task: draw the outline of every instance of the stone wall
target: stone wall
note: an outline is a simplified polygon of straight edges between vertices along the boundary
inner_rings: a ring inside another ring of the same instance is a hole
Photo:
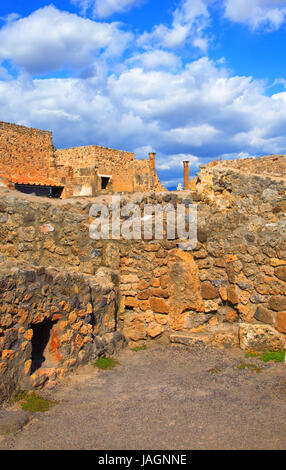
[[[45,384],[51,385],[70,370],[108,352],[113,353],[121,339],[120,334],[115,332],[116,326],[118,295],[118,278],[110,271],[101,269],[95,277],[73,273],[69,273],[53,268],[27,266],[15,267],[0,264],[0,293],[1,297],[0,316],[0,403],[11,396],[18,389],[28,389],[32,386],[39,387]]]
[[[52,185],[65,185],[66,181],[66,171],[62,168],[56,169],[54,159],[54,149],[52,141],[52,133],[50,132],[2,122],[0,122],[0,177],[14,183],[27,184]]]
[[[253,157],[252,158],[229,160],[214,161],[209,164],[200,166],[200,171],[195,179],[195,183],[202,182],[211,182],[213,175],[224,174],[229,171],[238,173],[244,175],[259,176],[263,178],[269,177],[269,178],[277,180],[286,180],[286,155],[271,155],[257,158]]]
[[[102,191],[101,184],[101,176],[111,177],[105,192],[134,192],[139,191],[143,192],[152,190],[159,191],[165,191],[159,180],[155,168],[151,167],[149,159],[135,160],[134,153],[96,146],[88,146],[84,147],[72,148],[56,150],[55,154],[56,158],[56,164],[65,166],[70,165],[73,169],[73,173],[74,195],[79,195],[90,196]]]
[[[144,338],[170,334],[175,331],[198,334],[223,328],[235,333],[234,341],[238,341],[238,327],[241,322],[254,324],[260,321],[285,334],[285,262],[285,184],[274,181],[244,176],[234,173],[213,181],[212,194],[198,191],[188,192],[134,194],[120,198],[122,207],[129,202],[137,202],[143,210],[145,204],[172,204],[183,203],[187,208],[190,203],[198,204],[198,244],[192,252],[184,252],[178,248],[179,240],[144,241],[138,240],[92,240],[89,235],[90,218],[89,211],[92,203],[111,203],[111,196],[102,196],[79,203],[41,200],[30,197],[29,201],[17,198],[2,198],[1,211],[2,227],[0,250],[5,259],[45,266],[62,266],[67,270],[94,275],[101,266],[109,267],[120,273],[121,309],[122,328],[131,339],[139,339],[130,332],[131,320],[137,320]],[[155,326],[160,335],[148,334]]]
[[[141,242],[134,242],[131,250],[127,247],[121,249],[121,293],[123,297],[121,311],[124,333],[134,341],[166,336],[173,341],[191,344],[234,345],[240,344],[247,348],[284,346],[286,329],[286,222],[285,217],[286,207],[285,184],[235,174],[219,180],[212,190],[218,193],[213,202],[207,194],[197,192],[165,195],[165,202],[176,204],[176,198],[182,198],[180,202],[187,206],[192,201],[198,203],[198,244],[192,252],[178,250],[178,240]],[[250,346],[246,337],[256,337],[256,330],[264,340],[262,345],[254,339]],[[155,195],[158,203],[161,197]]]
[[[150,160],[144,159],[139,160],[135,160],[133,164],[134,166],[134,191],[141,192],[153,190],[159,192],[168,191],[164,188],[159,179],[155,168],[152,168],[150,164]]]
[[[83,292],[86,285],[102,280],[102,286],[109,281],[105,270],[113,272],[113,284],[118,277],[119,288],[113,287],[110,330],[122,331],[131,343],[155,339],[191,345],[239,346],[245,349],[282,349],[286,344],[286,187],[283,180],[248,175],[235,171],[217,172],[211,172],[211,184],[199,180],[192,191],[156,193],[152,192],[121,195],[121,209],[132,201],[143,211],[146,204],[173,205],[182,204],[187,212],[189,204],[196,204],[198,213],[198,242],[192,251],[183,251],[176,236],[171,240],[95,240],[90,238],[90,208],[94,203],[112,205],[112,195],[105,195],[83,200],[54,201],[23,195],[16,197],[14,192],[0,189],[1,202],[0,207],[0,251],[3,263],[26,264],[31,270],[56,268],[66,283],[68,290],[65,301],[71,303],[75,281],[73,276],[83,279]],[[17,297],[12,296],[10,306],[2,298],[0,311],[5,325],[18,315],[12,311],[18,308],[16,301],[23,302],[17,292]],[[28,330],[38,312],[31,309],[31,316],[26,325]],[[105,306],[95,315],[103,321],[106,315]],[[38,306],[46,299],[43,282]],[[87,299],[82,298],[79,310],[87,310]],[[58,308],[60,296],[56,291],[54,304]],[[29,359],[21,358],[21,371]],[[8,362],[9,353],[4,352],[4,362]],[[13,352],[13,345],[1,348]],[[77,321],[83,321],[77,312]],[[69,321],[67,316],[60,321]]]
[[[0,122],[0,184],[13,188],[14,183],[29,185],[54,186],[64,187],[62,198],[74,196],[92,196],[103,189],[102,184],[102,178],[110,178],[104,192],[127,192],[153,190],[160,191],[164,189],[159,181],[155,168],[151,167],[149,160],[142,160],[136,161],[134,153],[96,146],[91,146],[56,150],[53,145],[51,132],[26,127],[8,123]]]
[[[103,175],[112,176],[109,185],[109,189],[115,192],[124,192],[133,191],[133,164],[135,157],[133,153],[95,146],[62,149],[55,151],[56,161],[57,165],[72,166],[74,174],[74,185],[90,185],[90,170],[96,167],[99,178]],[[86,195],[91,195],[86,187]],[[97,187],[97,190],[102,189]]]

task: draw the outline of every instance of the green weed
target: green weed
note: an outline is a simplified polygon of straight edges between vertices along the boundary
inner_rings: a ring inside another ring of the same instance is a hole
[[[243,361],[241,361],[240,366],[239,364],[238,369],[243,370],[247,369],[253,372],[260,373],[262,372],[262,368],[259,367],[254,364],[247,363]]]
[[[98,359],[93,365],[98,368],[104,370],[111,370],[118,365],[119,365],[119,363],[115,358],[109,357],[102,357]]]
[[[146,350],[147,348],[147,346],[145,345],[141,345],[143,346],[135,346],[133,349],[132,347],[132,351],[137,352],[141,350]]]
[[[284,362],[285,358],[285,350],[281,350],[277,351],[268,351],[261,353],[254,352],[250,351],[246,352],[245,357],[248,358],[257,358],[262,361],[265,362],[273,361],[278,362]]]
[[[21,402],[21,407],[24,411],[28,411],[32,413],[40,412],[44,412],[48,411],[52,407],[59,403],[58,402],[46,399],[39,395],[34,392],[30,393],[22,391],[20,391],[13,397],[13,402]]]

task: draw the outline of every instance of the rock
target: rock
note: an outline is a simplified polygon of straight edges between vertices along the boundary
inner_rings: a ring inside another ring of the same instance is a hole
[[[273,325],[275,321],[275,316],[274,312],[268,309],[261,305],[259,305],[256,310],[254,317],[257,320],[267,324]]]
[[[146,329],[143,316],[142,314],[132,313],[130,313],[125,315],[124,322],[123,334],[128,338],[134,341],[137,341],[145,339],[147,335]]]
[[[286,333],[286,311],[284,312],[278,312],[277,315],[276,319],[275,328],[279,331],[283,333]]]
[[[234,325],[216,325],[218,326],[213,326],[211,330],[205,331],[185,333],[175,333],[170,335],[170,339],[171,343],[176,343],[181,344],[192,347],[194,346],[198,347],[202,346],[227,347],[233,347],[238,346],[239,342],[238,331],[238,326]]]
[[[254,312],[254,307],[251,305],[247,305],[239,304],[238,303],[237,308],[240,314],[240,318],[245,322],[253,322]]]
[[[270,261],[270,265],[274,267],[285,266],[286,264],[286,260],[284,260],[276,258],[272,258]]]
[[[193,346],[205,346],[209,345],[211,341],[211,337],[209,335],[201,333],[179,334],[180,333],[176,334],[171,334],[170,337],[170,342],[192,347]]]
[[[196,328],[208,322],[212,316],[211,314],[200,313],[196,312],[189,312],[185,315],[184,324],[184,328],[187,329]]]
[[[216,302],[212,300],[209,300],[204,302],[204,312],[207,313],[214,312],[218,310],[219,306],[220,305]]]
[[[4,409],[0,410],[0,435],[7,435],[15,432],[21,429],[28,423],[30,418],[30,414],[23,411],[21,411],[11,412]]]
[[[264,202],[269,202],[273,203],[276,202],[277,198],[277,192],[269,188],[266,188],[262,193],[262,198]]]
[[[239,301],[239,297],[237,291],[236,286],[229,286],[227,289],[227,298],[230,303],[234,305],[238,303]]]
[[[279,350],[284,349],[286,339],[270,325],[255,324],[241,323],[239,330],[239,335],[240,345],[241,349],[246,350],[260,351]]]
[[[49,379],[48,375],[42,370],[39,369],[39,370],[32,374],[30,377],[31,386],[35,388],[41,388]]]
[[[201,294],[203,299],[210,300],[217,298],[219,295],[217,289],[209,282],[203,282],[201,286]]]
[[[160,335],[165,331],[163,326],[160,325],[155,322],[151,322],[153,323],[150,323],[147,329],[147,331],[148,335],[152,338],[154,338]]]
[[[185,315],[183,314],[188,311],[204,312],[204,303],[201,295],[198,274],[198,268],[191,253],[177,249],[170,251],[168,264],[169,268],[169,289],[170,293],[169,306],[170,306],[169,321],[170,328],[174,330],[179,330],[183,328]]]
[[[238,321],[239,317],[236,311],[232,309],[231,308],[231,307],[228,308],[226,307],[223,312],[224,315],[223,320],[225,322],[230,323],[234,323]]]
[[[275,269],[275,275],[281,280],[286,282],[286,266],[281,266],[283,267],[277,267],[279,268]]]
[[[269,303],[269,307],[270,309],[278,312],[278,311],[282,311],[286,310],[286,296],[276,295],[278,296],[272,296],[270,299]]]
[[[165,300],[163,299],[158,298],[154,297],[151,297],[150,300],[150,304],[153,311],[157,313],[162,313],[162,314],[166,313],[166,315],[169,311],[169,307]]]
[[[218,347],[222,348],[227,347],[234,347],[239,345],[238,325],[227,325],[223,324],[225,325],[218,325],[212,329],[212,335],[213,335],[211,343],[213,347]]]
[[[159,323],[161,325],[166,325],[168,322],[168,316],[163,314],[155,314],[155,318],[158,324]]]
[[[137,307],[139,305],[139,301],[133,297],[126,297],[125,300],[125,306],[130,307]]]

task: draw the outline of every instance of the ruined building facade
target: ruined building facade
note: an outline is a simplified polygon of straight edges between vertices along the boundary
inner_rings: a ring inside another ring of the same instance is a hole
[[[136,160],[134,153],[96,146],[91,146],[56,150],[53,145],[51,132],[26,127],[8,123],[0,122],[0,181],[8,187],[37,193],[41,189],[44,194],[64,198],[76,196],[94,196],[98,191],[113,192],[156,191],[164,190],[158,178],[155,167],[155,153],[149,153],[149,159]]]

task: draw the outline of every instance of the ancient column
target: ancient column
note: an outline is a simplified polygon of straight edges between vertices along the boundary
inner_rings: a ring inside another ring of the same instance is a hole
[[[184,190],[188,190],[190,186],[189,175],[189,161],[183,161],[184,167]]]

